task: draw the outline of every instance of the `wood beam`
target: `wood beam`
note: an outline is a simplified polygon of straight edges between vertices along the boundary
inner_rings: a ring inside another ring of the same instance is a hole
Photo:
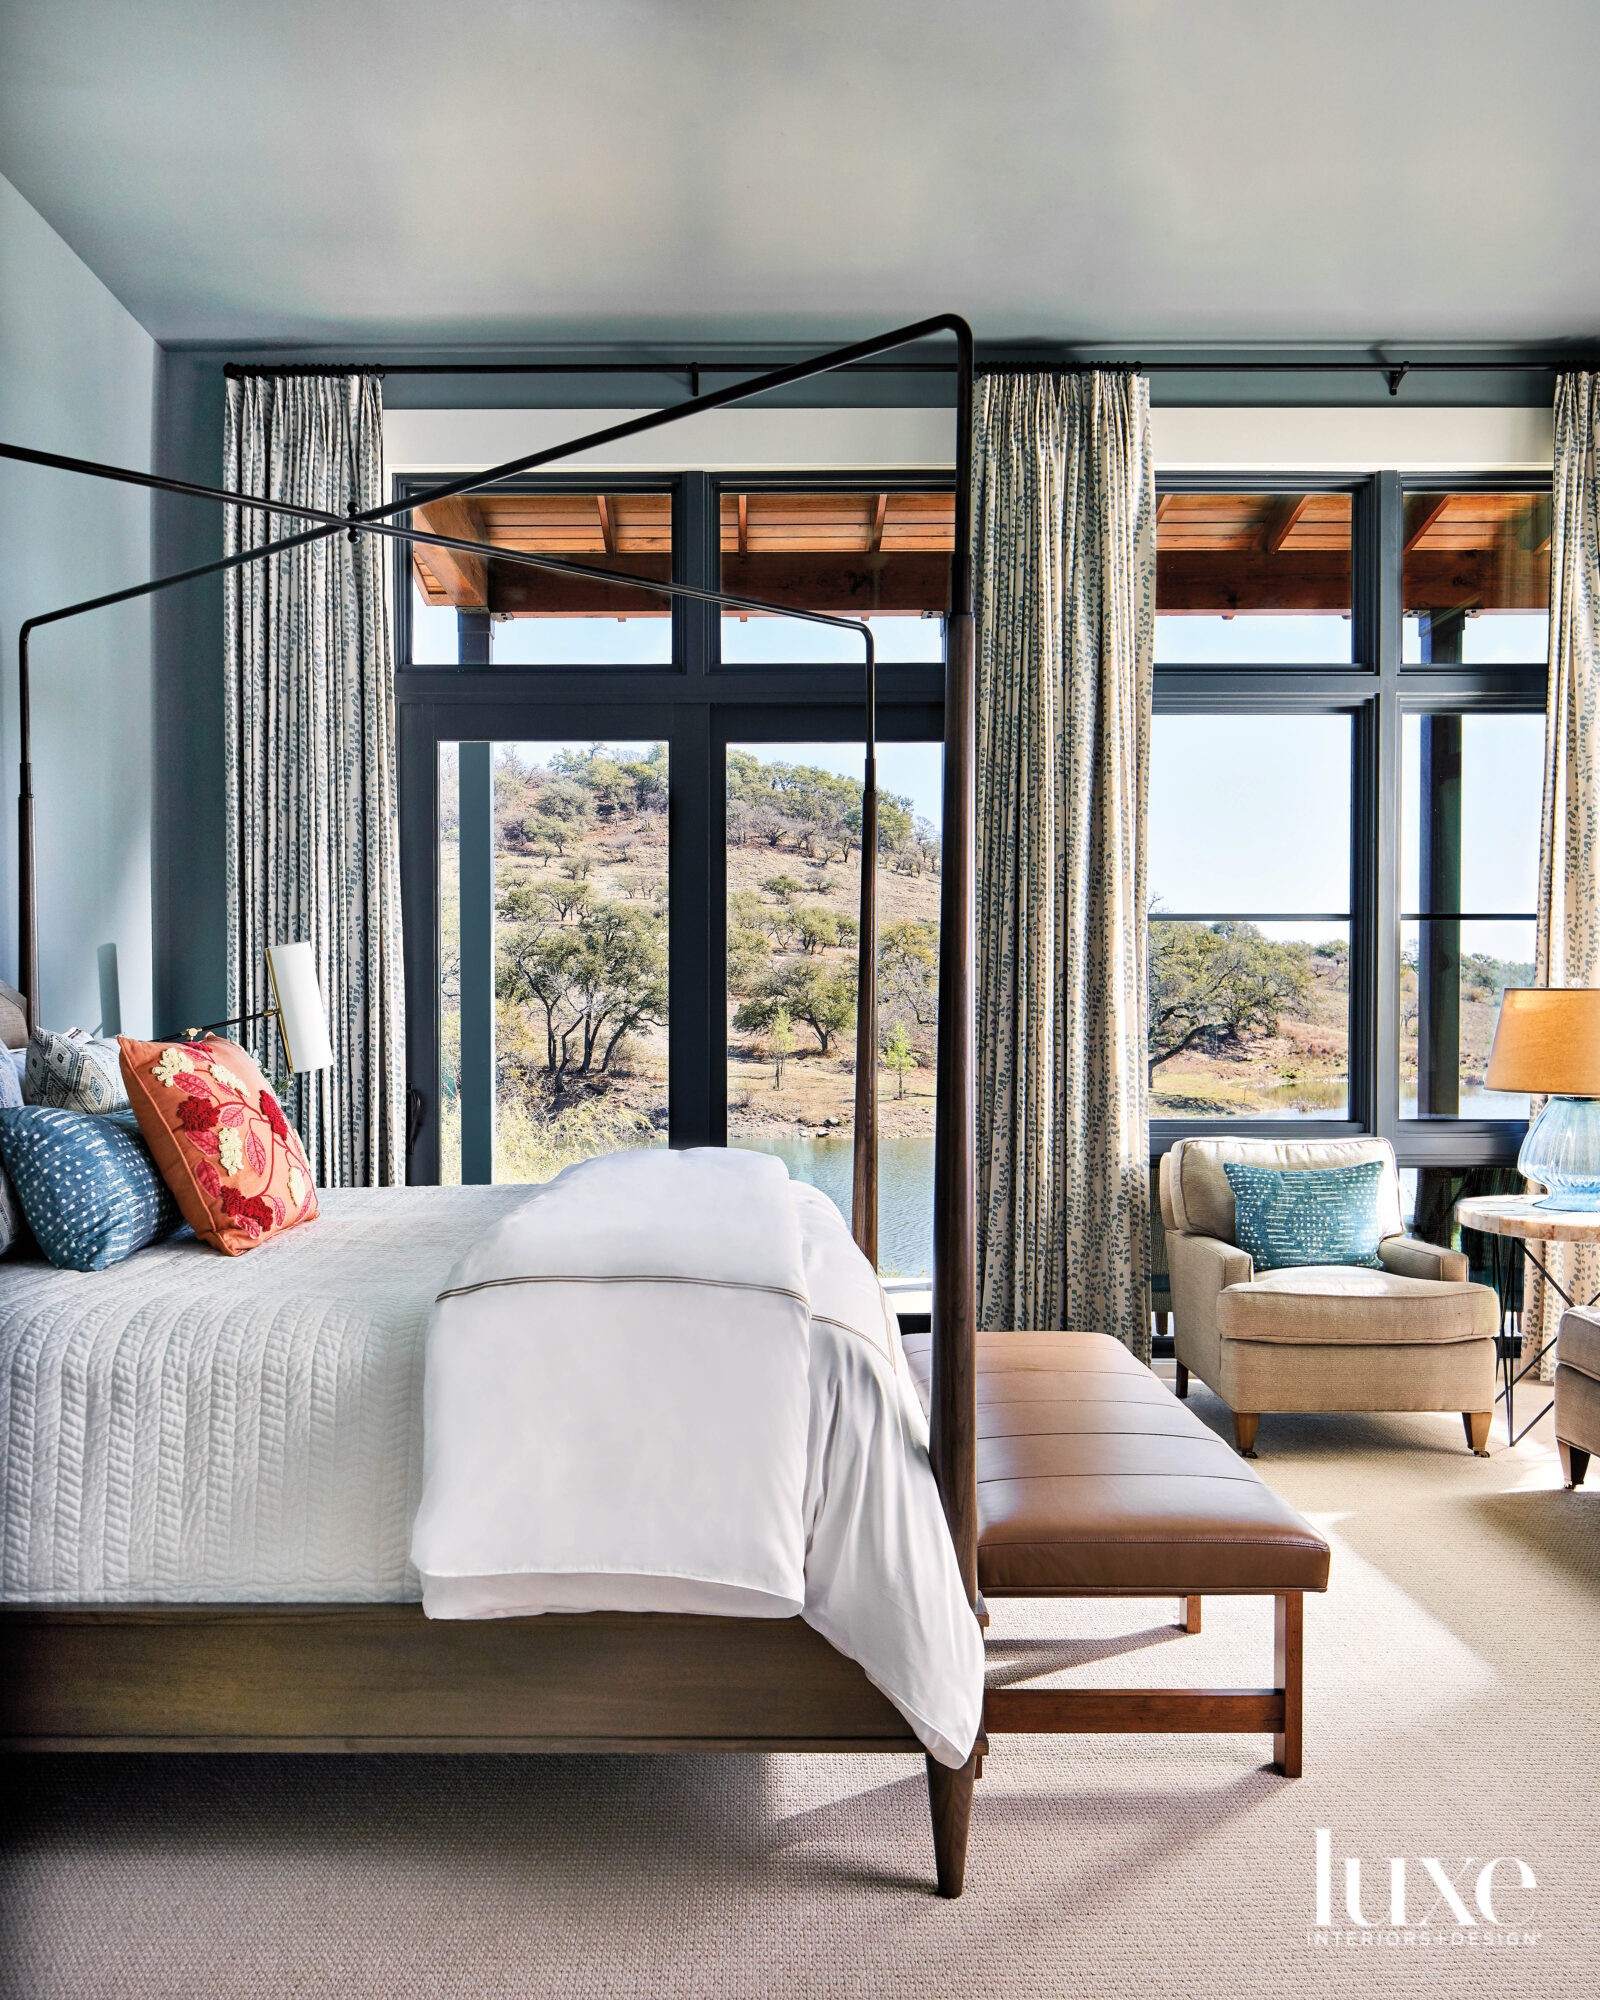
[[[460,609],[486,609],[490,603],[486,567],[482,558],[446,548],[427,546],[422,560],[445,594],[448,603]],[[487,540],[481,519],[465,497],[457,496],[434,502],[413,512],[414,526],[427,531],[466,540]]]
[[[1156,512],[1156,522],[1158,526],[1166,516],[1171,506],[1174,496],[1169,491],[1158,496]]]
[[[738,524],[737,543],[737,553],[742,558],[749,554],[748,529],[748,494],[740,493],[737,500],[737,520]]]
[[[1443,514],[1453,496],[1447,493],[1412,496],[1406,502],[1403,550],[1408,553],[1415,547],[1425,533]]]
[[[868,549],[868,553],[876,555],[881,551],[888,495],[880,492],[875,499]]]
[[[1314,496],[1307,494],[1285,496],[1272,504],[1263,522],[1261,533],[1261,545],[1263,552],[1270,557],[1278,555]]]
[[[618,553],[618,540],[614,504],[605,494],[596,494],[595,499],[600,522],[604,550],[607,555],[614,556]]]

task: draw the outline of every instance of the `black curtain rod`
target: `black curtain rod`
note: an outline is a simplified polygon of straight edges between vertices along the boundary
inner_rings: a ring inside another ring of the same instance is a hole
[[[1323,360],[1270,358],[1230,360],[1170,357],[1152,360],[1058,356],[976,359],[976,373],[1072,372],[1195,373],[1381,373],[1395,383],[1411,373],[1550,373],[1600,367],[1600,356],[1579,352],[1571,355],[1501,359],[1420,358],[1409,360],[1335,358]],[[227,378],[373,374],[381,377],[467,375],[592,376],[663,375],[688,378],[697,385],[700,376],[753,374],[765,371],[772,364],[756,361],[671,362],[639,361],[372,363],[226,363],[223,370]],[[833,373],[948,374],[948,361],[868,361],[847,364]]]

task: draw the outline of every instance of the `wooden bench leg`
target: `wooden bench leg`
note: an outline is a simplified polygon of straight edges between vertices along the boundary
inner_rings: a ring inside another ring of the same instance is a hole
[[[1232,1420],[1237,1449],[1242,1457],[1255,1458],[1255,1445],[1260,1419],[1259,1414],[1232,1412]]]
[[[1275,1598],[1275,1687],[1282,1695],[1284,1706],[1284,1727],[1274,1734],[1274,1765],[1285,1777],[1300,1778],[1302,1766],[1303,1592],[1277,1593]]]
[[[958,1898],[963,1892],[969,1828],[978,1755],[976,1751],[963,1767],[953,1771],[929,1755],[926,1759],[935,1853],[938,1893],[945,1898]]]
[[[1462,1419],[1469,1446],[1479,1457],[1489,1457],[1488,1444],[1492,1412],[1463,1412]]]
[[[1582,1486],[1590,1460],[1590,1452],[1579,1447],[1557,1440],[1562,1467],[1564,1484],[1570,1490]]]
[[[1190,1635],[1200,1634],[1201,1628],[1201,1598],[1195,1594],[1180,1600],[1180,1617],[1178,1622],[1181,1630]]]
[[[1189,1368],[1179,1361],[1176,1365],[1175,1384],[1175,1390],[1177,1397],[1181,1400],[1186,1400],[1189,1392]]]

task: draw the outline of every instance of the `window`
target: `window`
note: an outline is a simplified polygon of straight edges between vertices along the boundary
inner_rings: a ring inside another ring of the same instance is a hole
[[[664,1140],[667,1124],[668,750],[664,742],[444,742],[439,745],[440,1178],[460,1181],[464,1162],[488,1153],[494,1182],[539,1182],[578,1158]],[[463,1105],[463,1045],[481,1064],[491,1089]]]
[[[792,660],[804,673],[782,674],[784,645],[748,661],[719,658],[719,620],[693,605],[654,617],[654,597],[586,583],[575,593],[491,559],[480,603],[426,603],[416,557],[402,553],[397,704],[413,1180],[523,1181],[616,1145],[755,1143],[784,1148],[793,1169],[848,1205],[862,725],[860,641]],[[934,1016],[929,974],[936,967],[944,609],[920,584],[904,615],[878,590],[880,770],[884,837],[878,875],[883,953],[881,1252],[886,1275],[923,1276],[929,1267]],[[649,577],[705,578],[733,491],[689,470],[615,494],[618,556]],[[601,561],[596,485],[568,478],[474,498],[496,540]],[[774,1090],[776,1007],[759,1022],[770,979],[793,966],[849,992],[836,1020],[792,991],[783,1085]],[[791,574],[791,603],[838,602],[826,547],[789,552],[811,567]],[[814,483],[841,519],[874,512],[865,486],[842,478]],[[922,494],[952,519],[949,492],[903,480],[882,511]],[[782,604],[783,570],[771,566],[750,583]],[[647,631],[650,657],[628,656],[617,634]],[[934,657],[891,643],[897,618]],[[815,492],[793,480],[773,480],[761,496]],[[750,622],[772,633],[811,630],[781,617]],[[921,573],[948,582],[948,546]]]
[[[1174,491],[1160,494],[1157,511],[1157,591],[1155,653],[1157,664],[1218,663],[1349,663],[1352,657],[1352,500],[1349,492],[1277,491],[1234,492]]]
[[[955,503],[951,492],[921,490],[739,488],[720,492],[719,529],[722,589],[768,602],[788,603],[810,611],[870,620],[879,662],[943,662],[943,614],[948,603]],[[727,610],[722,617],[721,659],[725,666],[859,661],[862,649],[853,635],[795,619],[769,618]]]
[[[416,665],[575,666],[667,666],[672,662],[672,600],[629,588],[418,544],[410,550],[409,662]],[[447,535],[580,564],[589,569],[666,580],[672,575],[672,491],[634,491],[557,485],[540,490],[492,491],[449,499],[416,512],[414,525]]]
[[[851,1203],[862,781],[860,748],[834,743],[730,745],[726,753],[727,1093],[729,1143],[777,1154],[794,1177],[822,1189],[849,1219]],[[878,963],[879,1263],[885,1277],[927,1278],[931,1271],[939,922],[942,746],[933,742],[879,745]]]
[[[1152,741],[1150,847],[1150,1062],[1153,1118],[1345,1118],[1349,1115],[1351,727],[1348,715],[1215,714],[1157,714]]]
[[[1547,491],[1408,491],[1404,507],[1403,604],[1403,661],[1410,665],[1543,665],[1547,659],[1551,501]]]
[[[1339,1119],[1390,1138],[1408,1171],[1512,1164],[1528,1105],[1483,1087],[1503,989],[1532,976],[1548,624],[1550,501],[1547,483],[1520,477],[1410,481],[1384,471],[1366,479],[1211,485],[1194,475],[1158,481],[1155,714],[1151,778],[1151,1103],[1157,1152],[1183,1131],[1250,1124],[1284,1134],[1305,1118]]]
[[[1403,717],[1403,752],[1400,1115],[1404,1118],[1527,1117],[1528,1099],[1487,1092],[1483,1082],[1504,987],[1532,982],[1543,761],[1543,717],[1535,714],[1479,714],[1431,711]]]

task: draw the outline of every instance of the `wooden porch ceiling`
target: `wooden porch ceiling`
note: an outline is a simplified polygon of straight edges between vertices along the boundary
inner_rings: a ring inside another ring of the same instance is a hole
[[[723,493],[721,501],[722,586],[765,600],[851,615],[944,609],[948,594],[949,561],[954,539],[954,500],[950,493]],[[671,498],[667,493],[592,493],[476,495],[417,510],[416,523],[439,532],[665,581],[671,570]],[[525,615],[665,615],[669,601],[638,593],[419,547],[412,557],[417,584],[428,603]]]
[[[1163,614],[1348,613],[1351,608],[1351,497],[1347,494],[1171,494],[1162,495],[1157,508],[1157,611]],[[1529,493],[1444,493],[1407,496],[1402,588],[1405,611],[1542,609],[1548,601],[1550,516],[1549,496]]]
[[[724,588],[776,603],[853,615],[941,611],[947,602],[955,507],[950,493],[786,492],[723,493],[720,536]],[[1170,494],[1157,505],[1157,610],[1163,614],[1348,613],[1351,607],[1351,497],[1347,494]],[[1405,512],[1404,603],[1406,611],[1542,609],[1548,602],[1550,499],[1525,492],[1409,495]],[[663,492],[464,495],[416,512],[417,523],[440,532],[662,581],[671,574],[671,497]],[[417,585],[428,603],[524,616],[661,616],[671,611],[668,599],[421,547],[412,554]]]

